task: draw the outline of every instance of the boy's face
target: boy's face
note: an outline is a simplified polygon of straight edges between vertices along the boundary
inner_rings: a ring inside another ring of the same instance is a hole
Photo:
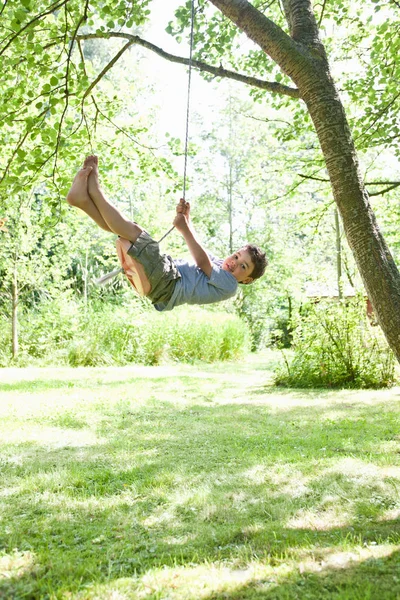
[[[251,283],[254,279],[249,275],[253,272],[254,264],[251,259],[250,253],[246,249],[242,248],[223,260],[222,269],[230,272],[238,282],[244,284]]]

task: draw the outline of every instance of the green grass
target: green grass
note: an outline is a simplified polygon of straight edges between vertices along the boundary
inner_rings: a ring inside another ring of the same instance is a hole
[[[380,391],[283,390],[271,386],[273,354],[250,356],[245,361],[213,365],[68,369],[3,369],[0,373],[0,597],[40,599],[250,600],[269,599],[394,599],[400,597],[400,401],[400,388]]]

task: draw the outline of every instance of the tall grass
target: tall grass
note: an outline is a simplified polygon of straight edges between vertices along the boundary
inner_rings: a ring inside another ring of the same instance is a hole
[[[43,304],[39,311],[29,312],[21,318],[19,364],[67,364],[71,366],[98,366],[125,365],[131,363],[155,365],[168,360],[183,362],[229,360],[244,355],[250,348],[248,327],[237,317],[224,313],[206,311],[199,308],[193,309],[184,308],[165,314],[144,310],[142,305],[131,304],[127,306],[105,305],[85,309],[79,304],[71,300],[67,302],[54,301]],[[1,347],[10,347],[9,326],[0,335]],[[1,362],[3,366],[10,362],[9,352],[3,350]]]

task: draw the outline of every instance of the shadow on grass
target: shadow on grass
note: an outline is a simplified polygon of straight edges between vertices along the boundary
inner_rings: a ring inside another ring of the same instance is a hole
[[[387,509],[395,506],[394,495],[385,489],[386,476],[375,482],[375,472],[342,474],[340,460],[358,461],[357,468],[364,463],[387,464],[388,456],[383,444],[396,438],[396,416],[385,409],[384,404],[371,407],[349,406],[337,420],[327,419],[324,407],[298,407],[275,414],[269,406],[251,405],[183,406],[178,409],[171,404],[149,402],[138,409],[127,404],[104,407],[97,428],[100,444],[77,447],[48,447],[44,444],[3,445],[2,479],[7,482],[0,495],[3,501],[1,544],[6,552],[31,552],[36,565],[0,582],[0,598],[59,597],[67,590],[74,592],[90,584],[108,582],[125,577],[137,578],[150,569],[223,561],[238,566],[257,560],[271,564],[296,559],[311,548],[332,549],[365,544],[399,544],[400,524],[397,520],[379,521]],[[392,566],[399,563],[398,552],[389,557],[377,559],[374,569],[368,561],[339,570],[328,567],[323,573],[299,575],[280,584],[260,580],[214,598],[303,598],[332,596],[356,576],[363,594],[342,597],[377,598],[367,590],[376,590],[375,577],[381,578],[389,593],[400,592],[399,580],[395,583]],[[340,506],[346,515],[345,526],[302,527],[289,523],[308,512],[322,512]]]
[[[348,565],[321,569],[320,573],[310,573],[296,574],[283,583],[276,583],[273,578],[255,578],[249,583],[238,586],[235,590],[228,593],[214,593],[202,596],[202,600],[257,600],[266,599],[270,600],[279,599],[330,599],[375,600],[379,599],[388,600],[397,600],[400,596],[400,551],[394,551],[391,555],[381,558],[369,558],[356,564],[350,561]]]

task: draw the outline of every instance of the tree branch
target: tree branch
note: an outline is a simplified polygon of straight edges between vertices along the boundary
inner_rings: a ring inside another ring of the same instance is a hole
[[[324,0],[323,3],[322,7],[318,24],[319,29],[321,26],[324,14],[327,0]]]
[[[91,153],[94,154],[92,142],[92,136],[87,118],[84,107],[84,99],[82,99],[81,104],[81,113],[84,120],[90,146],[91,146]],[[77,40],[78,49],[80,55],[84,73],[87,78],[87,74],[84,53],[82,47],[81,41]],[[95,108],[94,127],[94,131],[96,131],[96,125],[97,121],[98,109],[95,98],[92,93],[91,99]]]
[[[400,96],[400,92],[398,92],[383,108],[379,110],[375,117],[365,130],[360,133],[355,139],[355,141],[359,141],[358,140],[366,137],[368,132],[386,112],[388,112],[391,107],[396,101]],[[369,136],[369,137],[373,135],[373,131]]]
[[[26,24],[9,39],[7,44],[0,50],[0,56],[4,53],[11,44],[18,36],[35,22],[38,21],[45,16],[53,12],[69,2],[69,0],[63,0],[57,5],[57,1],[52,4],[48,10],[37,15]]]
[[[291,37],[295,40],[310,47],[323,51],[323,47],[319,39],[318,27],[310,0],[282,0],[286,16],[290,27]]]
[[[310,61],[315,55],[303,44],[299,43],[287,34],[275,23],[269,19],[249,2],[245,0],[210,0],[222,13],[240,29],[272,59],[282,70],[285,74],[292,78],[294,73],[299,69],[305,70],[305,61]],[[285,6],[286,15],[290,18],[289,23],[292,29],[294,25],[291,23],[293,14],[289,15]],[[298,2],[309,5],[309,0],[296,0]],[[295,0],[286,0],[290,2]]]
[[[2,183],[9,171],[11,164],[15,157],[19,149],[21,149],[29,133],[29,129],[28,131],[27,129],[23,135],[21,133],[20,139],[19,139],[17,144],[12,153],[10,158],[7,163],[2,176],[0,179],[0,184]]]
[[[40,99],[50,95],[50,93],[44,94],[40,94],[30,100],[26,101],[25,103],[18,107],[14,110],[8,113],[5,113],[3,117],[0,117],[0,123],[6,121],[12,117],[12,120],[16,122],[18,121],[17,117],[22,113],[26,113],[27,108]],[[54,87],[51,91],[52,94],[63,87],[62,85]]]
[[[385,194],[387,192],[400,186],[400,182],[377,182],[375,183],[370,183],[367,185],[373,185],[371,184],[377,185],[381,185],[385,183],[388,184],[392,184],[386,188],[379,192],[369,193],[370,198],[371,197]]]
[[[5,9],[8,2],[8,0],[4,0],[3,6],[1,8],[0,12],[0,16],[1,16],[4,10]]]
[[[274,93],[291,97],[296,99],[300,97],[298,89],[275,82],[270,82],[262,80],[249,76],[224,69],[222,66],[216,67],[197,60],[192,60],[192,66],[203,72],[207,72],[217,77],[232,79],[248,85]],[[189,59],[171,54],[165,51],[161,48],[135,35],[119,32],[80,34],[76,39],[78,40],[120,38],[129,40],[129,45],[138,45],[147,49],[155,53],[161,57],[171,62],[189,66]],[[89,94],[94,84],[85,92],[85,96]],[[123,48],[126,49],[128,45]]]
[[[320,178],[308,175],[303,175],[305,174],[298,173],[297,175],[302,178],[304,179],[308,179],[321,182],[328,182],[328,184],[330,180],[326,178]]]
[[[380,185],[387,185],[388,187],[384,189],[379,192],[370,193],[368,192],[369,197],[371,197],[385,194],[387,192],[400,186],[400,182],[396,181],[395,182],[391,181],[373,181],[371,182],[365,182],[365,186]],[[308,179],[323,182],[329,183],[329,179],[319,178],[312,176],[302,174],[298,172],[298,176],[304,179]]]
[[[59,122],[54,154],[53,177],[53,183],[58,191],[58,187],[55,178],[57,169],[58,153],[60,145],[63,124],[69,105],[69,77],[70,67],[74,46],[80,26],[87,20],[88,12],[89,0],[86,0],[83,13],[75,27],[68,52],[67,61],[67,65],[65,77],[65,105]],[[59,193],[60,204],[61,206],[61,197]],[[66,22],[66,32],[68,30]]]
[[[133,45],[134,41],[129,41],[114,57],[106,66],[101,72],[87,89],[84,94],[83,100],[91,93],[93,89],[105,75],[115,64],[119,59],[125,52],[127,50]],[[81,37],[78,41],[80,41]]]
[[[293,123],[291,123],[282,119],[278,119],[260,118],[254,116],[250,114],[244,114],[239,112],[235,112],[235,114],[242,116],[247,119],[249,119],[264,123],[264,124],[273,123],[283,123],[289,127],[293,128]]]

